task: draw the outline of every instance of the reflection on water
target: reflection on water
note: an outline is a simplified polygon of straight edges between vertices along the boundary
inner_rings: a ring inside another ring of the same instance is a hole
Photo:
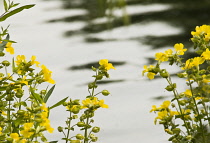
[[[139,34],[139,37],[135,37],[135,40],[148,45],[152,46],[153,49],[161,48],[169,46],[172,47],[176,43],[183,43],[187,48],[192,47],[192,42],[190,42],[191,35],[190,32],[194,30],[195,26],[199,26],[203,24],[210,24],[210,1],[206,0],[194,0],[196,1],[187,0],[183,1],[183,0],[170,1],[166,0],[127,0],[127,7],[128,11],[125,11],[128,13],[130,21],[130,25],[137,24],[143,24],[157,21],[166,23],[177,28],[181,28],[182,32],[178,34],[173,34],[165,36],[158,36],[148,35],[143,38]],[[108,30],[111,25],[112,30],[119,27],[125,26],[125,23],[123,21],[122,15],[118,16],[115,15],[113,21],[102,20],[102,22],[93,22],[99,19],[106,19],[106,13],[108,8],[107,4],[107,0],[79,0],[63,0],[63,9],[82,9],[88,11],[84,14],[73,16],[69,16],[50,20],[49,22],[59,22],[57,21],[70,22],[81,21],[86,23],[86,25],[80,29],[66,31],[64,35],[67,36],[72,36],[80,34],[85,35],[85,42],[96,42],[115,41],[120,39],[105,39],[95,36],[87,34],[94,33],[98,33]],[[146,6],[150,6],[154,4],[163,4],[170,7],[160,10],[162,11],[157,10],[155,11],[141,12],[137,13],[139,9],[146,9]],[[192,56],[189,52],[184,58],[188,58]],[[130,12],[129,8],[137,12]],[[153,60],[148,60],[149,63],[152,64]],[[160,30],[161,31],[165,30],[163,26]],[[137,7],[142,5],[145,7]],[[136,7],[132,9],[133,5]]]

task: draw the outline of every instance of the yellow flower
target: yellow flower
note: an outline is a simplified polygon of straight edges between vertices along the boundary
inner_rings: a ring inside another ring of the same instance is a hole
[[[34,133],[30,131],[33,126],[33,123],[24,123],[23,127],[24,129],[20,131],[20,134],[24,136],[26,138],[30,138],[30,136],[34,134]]]
[[[10,53],[10,54],[14,54],[14,48],[12,47],[12,43],[10,42],[9,41],[6,45],[6,51]]]
[[[195,66],[199,66],[197,65],[204,64],[202,63],[206,60],[204,58],[200,57],[194,57],[193,60],[193,65]]]
[[[51,72],[48,68],[47,70],[47,67],[44,65],[41,66],[43,75],[43,80],[52,84],[55,84],[55,81],[51,78],[52,70]]]
[[[188,50],[187,49],[183,49],[184,47],[185,46],[181,43],[178,43],[174,45],[175,50],[178,55],[184,55],[184,52]]]
[[[0,136],[2,134],[2,130],[3,130],[0,126]]]
[[[115,69],[116,69],[110,62],[109,64],[107,59],[102,59],[99,61],[99,65],[103,66],[106,70]]]
[[[84,108],[89,108],[94,107],[92,108],[96,107],[95,108],[101,107],[104,108],[108,108],[108,105],[104,104],[104,100],[98,100],[98,98],[96,97],[92,98],[94,99],[86,98],[86,99],[82,101],[83,107]]]
[[[150,79],[154,79],[155,73],[149,72],[148,71],[147,77]]]
[[[161,53],[156,53],[155,55],[156,59],[154,60],[163,61],[161,62],[168,61],[168,58],[166,54],[159,52]]]
[[[108,108],[108,105],[104,104],[104,100],[99,100],[99,103],[98,103],[100,107],[104,108]]]
[[[159,108],[156,107],[156,105],[152,105],[152,110],[151,108],[150,112],[154,111],[158,111]]]
[[[210,26],[208,25],[204,25],[200,26],[196,26],[195,30],[197,31],[193,31],[190,33],[194,36],[200,36],[202,34],[209,33],[210,31]]]
[[[161,111],[159,111],[158,114],[159,115],[155,118],[154,123],[155,125],[157,121],[157,119],[162,120],[168,116],[168,112],[165,110]]]
[[[189,98],[192,97],[192,93],[190,89],[186,89],[185,93],[184,91],[185,96]]]
[[[31,59],[31,63],[33,66],[35,63],[38,68],[40,63],[41,62],[35,61],[36,60],[36,56],[32,56]]]
[[[156,59],[154,59],[160,61],[165,62],[163,61],[168,61],[169,55],[170,57],[173,53],[174,52],[170,49],[167,50],[163,53],[159,52],[161,53],[156,53],[155,55]]]
[[[192,91],[190,89],[186,89],[186,90],[187,91],[183,92],[187,98],[191,98],[192,96]],[[205,98],[203,97],[195,97],[195,100],[199,100]]]
[[[41,110],[48,112],[48,109],[45,103],[42,103]]]
[[[207,48],[205,52],[203,52],[201,56],[206,60],[210,60],[210,52],[208,48]]]
[[[210,82],[210,78],[206,75],[202,75],[203,80],[201,81],[205,83],[206,83]]]
[[[26,62],[26,58],[25,55],[19,55],[16,57],[16,61],[15,61],[17,65],[21,65],[19,64],[24,63]]]
[[[14,141],[18,141],[20,137],[19,136],[17,133],[11,133],[10,136]]]
[[[160,108],[165,109],[169,107],[171,102],[167,100],[165,101],[164,101],[160,107]]]
[[[149,72],[156,66],[150,65],[149,67],[146,65],[144,65],[144,70],[142,72],[142,76],[144,76],[144,74],[146,71],[147,73],[148,71],[147,76],[149,79],[154,79],[154,77],[156,74],[152,72]]]

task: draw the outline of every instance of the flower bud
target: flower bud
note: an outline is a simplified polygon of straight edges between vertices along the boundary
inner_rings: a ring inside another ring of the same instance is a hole
[[[70,143],[81,143],[80,140],[71,140]]]
[[[80,118],[81,122],[82,121],[88,117],[84,114],[82,114]]]
[[[93,127],[92,130],[92,132],[97,133],[100,131],[100,127]]]
[[[84,136],[82,134],[78,134],[77,133],[76,138],[80,140],[84,139]]]
[[[98,80],[101,80],[103,77],[104,76],[100,74],[96,76],[97,81]]]
[[[76,105],[80,105],[80,103],[79,99],[77,99],[73,101],[73,104]]]
[[[17,114],[22,116],[23,114],[24,116],[25,112],[24,110],[19,110],[18,109]]]
[[[165,129],[165,133],[166,131],[167,133],[172,135],[173,133],[171,130],[167,129]]]
[[[22,92],[18,92],[14,95],[18,98],[20,98],[24,95],[23,94]]]
[[[92,142],[96,142],[98,139],[98,137],[95,137],[91,139]]]
[[[93,83],[89,83],[88,86],[89,89],[91,89],[95,87],[95,84]]]
[[[179,104],[183,106],[186,104],[185,101],[186,100],[181,100],[180,99]]]
[[[62,132],[63,131],[63,127],[60,126],[57,128],[59,132]]]
[[[107,90],[103,90],[102,93],[104,96],[107,96],[111,93]]]
[[[95,71],[96,71],[96,68],[92,66],[92,70]]]
[[[190,141],[192,140],[192,136],[190,135],[189,135],[185,138]]]
[[[6,53],[0,52],[0,57],[3,57],[5,54]]]
[[[205,102],[209,102],[210,100],[210,99],[206,98],[203,98],[202,101]]]
[[[46,90],[42,90],[41,89],[40,94],[45,95],[47,91]]]
[[[40,123],[44,121],[40,118],[36,118],[33,120],[39,123]]]
[[[14,99],[13,100],[14,95],[12,94],[8,94],[10,95],[7,95],[6,99],[5,97],[6,101],[13,101]]]
[[[2,63],[2,65],[8,67],[10,64],[10,62],[6,60],[5,59]]]
[[[78,108],[73,108],[72,111],[74,114],[78,114],[80,110],[80,108],[76,107]]]
[[[85,123],[83,122],[78,122],[77,125],[79,127],[84,127],[85,125]]]
[[[179,134],[181,130],[178,128],[174,128],[172,131],[173,133],[178,134]]]

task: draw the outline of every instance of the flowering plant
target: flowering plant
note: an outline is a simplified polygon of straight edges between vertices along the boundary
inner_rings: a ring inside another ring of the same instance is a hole
[[[195,30],[191,32],[192,36],[191,40],[194,45],[195,52],[197,56],[193,58],[189,58],[184,63],[182,56],[188,51],[181,42],[174,45],[174,50],[170,49],[166,50],[164,53],[160,52],[155,54],[156,65],[144,66],[143,76],[146,72],[149,79],[154,79],[156,75],[165,78],[168,84],[165,89],[168,91],[173,93],[173,99],[165,101],[157,108],[154,104],[149,112],[155,112],[157,116],[154,121],[155,125],[157,123],[164,125],[164,131],[171,136],[168,140],[174,143],[178,143],[182,142],[189,143],[205,143],[210,142],[210,134],[208,130],[210,123],[210,110],[209,106],[210,98],[209,94],[210,84],[209,86],[210,78],[210,45],[210,25],[204,25],[200,26],[197,26]],[[185,80],[187,87],[185,91],[179,92],[178,88],[176,83],[172,81],[172,78],[167,70],[160,67],[163,62],[167,62],[171,65],[175,65],[179,67],[182,71],[176,75],[177,77]]]
[[[104,100],[100,100],[95,96],[101,93],[105,96],[110,95],[109,91],[105,90],[95,94],[95,90],[97,87],[97,81],[102,79],[104,77],[109,77],[108,70],[115,69],[112,64],[105,59],[99,61],[100,67],[91,69],[96,73],[93,77],[96,79],[88,85],[89,96],[80,103],[79,99],[73,100],[71,98],[69,102],[65,102],[68,97],[61,100],[48,108],[46,104],[56,86],[54,85],[50,88],[40,89],[39,86],[43,83],[47,82],[51,84],[55,84],[55,82],[52,78],[52,72],[45,65],[41,65],[36,59],[36,56],[31,56],[30,61],[23,55],[18,55],[9,62],[8,60],[3,60],[0,64],[0,143],[32,143],[47,142],[48,141],[45,136],[45,132],[53,133],[54,129],[50,123],[49,117],[53,108],[62,105],[66,106],[67,111],[70,115],[66,122],[67,127],[58,127],[58,131],[63,132],[65,138],[63,138],[66,142],[75,143],[80,143],[83,138],[85,143],[92,142],[96,142],[97,138],[93,133],[99,132],[100,128],[98,127],[92,127],[94,113],[99,107],[108,108],[108,105],[104,104]],[[8,32],[8,27],[6,28],[1,27],[0,36],[0,57],[3,58],[6,53],[14,54],[15,52],[12,44],[17,42],[10,39],[10,36]],[[3,0],[5,12],[0,17],[0,22],[4,21],[15,14],[35,6],[32,4],[18,7],[20,3],[15,3],[9,0]],[[75,125],[71,126],[71,121],[77,118],[77,115],[81,110],[85,110],[84,113],[80,117],[80,121],[75,124],[83,130],[85,135],[79,134],[70,138],[70,131],[74,130]],[[50,143],[55,143],[59,141],[53,141]],[[64,133],[66,129],[68,133]],[[73,139],[75,136],[76,140]]]
[[[62,132],[65,138],[62,139],[66,141],[66,143],[70,142],[71,143],[82,143],[82,139],[84,143],[95,142],[98,140],[98,136],[97,138],[94,133],[98,133],[100,131],[100,127],[90,125],[94,122],[93,116],[94,118],[95,111],[99,108],[108,108],[108,105],[104,104],[104,100],[99,100],[98,95],[101,94],[105,96],[107,96],[110,94],[108,90],[103,90],[97,93],[95,93],[95,89],[98,87],[97,82],[98,81],[102,80],[105,76],[107,78],[109,77],[108,70],[113,69],[115,69],[113,65],[110,62],[109,64],[107,59],[103,59],[99,61],[99,65],[100,65],[98,68],[92,67],[92,69],[95,73],[95,75],[93,75],[94,79],[94,81],[88,84],[88,90],[89,94],[84,101],[83,99],[81,103],[79,99],[74,100],[70,99],[70,101],[66,102],[63,104],[66,108],[69,113],[69,117],[67,119],[66,124],[67,128],[66,128],[59,126],[58,129],[59,132]],[[70,131],[74,131],[76,125],[79,129],[84,132],[81,134],[77,134],[73,136],[70,136]],[[81,114],[79,118],[78,115],[83,110],[84,110],[83,114]],[[75,119],[79,119],[79,121],[75,121]],[[67,133],[65,133],[65,130],[67,130]],[[72,123],[75,122],[74,124]]]

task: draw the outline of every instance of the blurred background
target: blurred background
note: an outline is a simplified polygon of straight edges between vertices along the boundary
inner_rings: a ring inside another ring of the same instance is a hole
[[[15,55],[24,54],[29,58],[33,55],[37,55],[37,60],[46,65],[49,69],[53,71],[53,77],[56,81],[56,87],[48,105],[52,105],[56,102],[68,96],[73,99],[81,99],[88,95],[87,84],[93,80],[92,75],[94,74],[90,69],[92,65],[96,65],[100,59],[108,59],[116,68],[116,70],[110,70],[110,78],[100,83],[98,91],[105,89],[111,91],[111,96],[105,97],[98,97],[105,100],[105,103],[109,105],[109,109],[101,109],[96,112],[94,125],[101,127],[101,131],[98,135],[99,139],[98,143],[167,143],[168,135],[163,131],[163,127],[159,125],[154,125],[155,114],[149,112],[152,105],[157,105],[161,104],[163,100],[170,100],[172,95],[164,89],[168,83],[162,79],[157,79],[150,81],[145,77],[142,77],[143,66],[146,65],[154,64],[154,54],[173,47],[174,43],[183,43],[188,50],[192,51],[192,44],[190,41],[191,36],[190,32],[194,31],[195,27],[205,24],[209,24],[210,10],[210,1],[206,0],[170,0],[108,0],[15,0],[23,4],[37,4],[32,9],[24,11],[10,18],[0,26],[6,26],[11,23],[9,30],[12,39],[18,43],[13,45],[16,51]],[[59,125],[64,126],[67,114],[64,107],[60,107],[52,110],[51,118],[52,126],[56,129]],[[51,140],[58,140],[64,136],[55,129],[55,133],[47,135]],[[181,93],[185,88],[185,83],[174,77],[173,81],[178,83],[178,88]],[[163,67],[167,67],[171,74],[178,72],[180,68],[164,65],[163,63]],[[193,56],[190,52],[185,58]],[[0,9],[4,8],[1,0]]]

